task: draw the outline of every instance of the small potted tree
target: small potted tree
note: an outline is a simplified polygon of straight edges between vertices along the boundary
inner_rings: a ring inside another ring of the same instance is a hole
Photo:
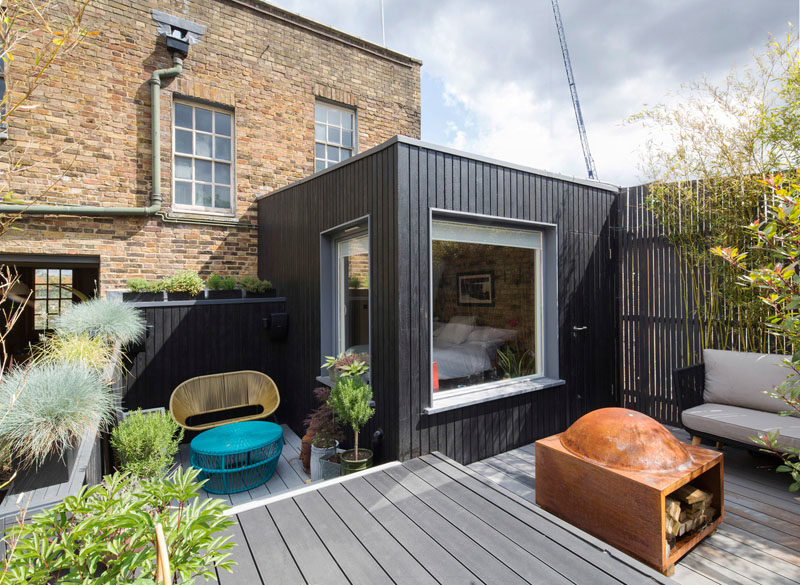
[[[362,426],[367,423],[374,414],[374,409],[370,405],[372,398],[372,391],[370,386],[365,382],[361,376],[342,376],[337,379],[328,399],[328,403],[341,423],[352,428],[354,433],[354,449],[345,451],[340,454],[341,472],[344,475],[371,467],[373,459],[373,454],[371,450],[358,447],[359,432]]]
[[[168,300],[193,300],[204,290],[204,282],[199,276],[196,271],[185,270],[177,273],[171,277],[165,279],[164,284],[167,294]]]
[[[245,296],[258,298],[265,297],[272,297],[276,296],[276,291],[269,280],[261,280],[256,276],[248,275],[240,278],[239,284],[245,292]]]
[[[122,295],[123,301],[130,302],[151,302],[164,300],[164,284],[162,280],[152,281],[148,281],[143,278],[130,278],[126,283],[130,292],[124,292]]]
[[[331,408],[327,403],[330,393],[330,388],[324,387],[318,387],[313,391],[320,404],[309,416],[305,422],[307,429],[306,434],[303,438],[303,449],[301,449],[301,458],[307,471],[311,476],[312,480],[323,479],[339,475],[338,471],[323,463],[336,455],[338,441],[341,437],[341,431]],[[325,469],[333,470],[325,473]]]
[[[241,298],[241,291],[236,289],[236,280],[232,277],[225,277],[215,274],[211,274],[206,282],[208,299],[224,299]]]

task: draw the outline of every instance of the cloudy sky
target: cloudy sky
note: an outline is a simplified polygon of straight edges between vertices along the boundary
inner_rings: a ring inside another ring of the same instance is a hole
[[[422,60],[422,140],[558,173],[586,177],[586,172],[550,0],[384,0],[386,46]],[[703,76],[722,80],[732,66],[750,63],[753,51],[761,52],[771,33],[782,38],[798,20],[800,0],[560,0],[560,7],[590,146],[600,180],[623,185],[639,184],[642,174],[637,170],[640,148],[646,136],[642,129],[621,122],[647,105],[664,101],[668,93]],[[370,41],[381,43],[380,0],[269,0],[273,4]]]

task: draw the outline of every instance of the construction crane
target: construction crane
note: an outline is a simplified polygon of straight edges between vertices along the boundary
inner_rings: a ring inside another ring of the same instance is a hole
[[[578,96],[567,45],[563,24],[559,9],[558,0],[551,0],[555,20],[568,81],[577,123],[582,148],[589,179],[597,179],[597,173],[593,159],[591,154]]]

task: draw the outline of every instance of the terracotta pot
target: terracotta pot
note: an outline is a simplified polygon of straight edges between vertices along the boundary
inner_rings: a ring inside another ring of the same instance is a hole
[[[310,466],[311,444],[315,435],[315,434],[308,430],[302,439],[301,444],[300,459],[304,469],[308,475],[310,472]]]

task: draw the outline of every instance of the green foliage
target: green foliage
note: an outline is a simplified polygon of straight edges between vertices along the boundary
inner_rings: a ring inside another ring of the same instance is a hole
[[[714,247],[711,252],[725,260],[729,265],[744,272],[740,280],[749,289],[758,293],[760,299],[770,312],[766,325],[773,334],[785,340],[788,345],[796,349],[787,364],[791,372],[786,382],[769,395],[782,399],[787,403],[788,410],[780,414],[788,416],[800,416],[800,331],[800,226],[800,186],[778,174],[765,182],[772,192],[772,203],[767,207],[765,216],[749,224],[746,229],[751,234],[755,244],[752,249],[768,260],[764,263],[753,260],[747,252],[741,252],[736,247]],[[778,433],[764,433],[752,439],[768,451],[778,454],[785,462],[777,470],[789,473],[793,480],[790,490],[795,491],[800,490],[800,450],[792,449],[782,451],[778,447]]]
[[[342,433],[339,425],[335,418],[332,408],[328,404],[328,399],[330,395],[331,389],[325,386],[314,388],[314,395],[320,405],[310,413],[308,417],[304,420],[304,424],[307,430],[313,437],[312,444],[321,448],[327,448],[333,446],[337,440],[342,440]]]
[[[75,362],[46,365],[34,365],[26,369],[16,368],[5,374],[0,382],[0,404],[13,405],[0,423],[0,440],[7,442],[17,456],[27,463],[40,463],[52,452],[62,454],[67,447],[77,441],[88,428],[110,422],[115,410],[115,401],[110,388],[103,384],[95,371],[81,364]]]
[[[330,372],[331,378],[335,380],[342,376],[361,376],[369,371],[369,355],[365,353],[348,353],[344,352],[336,356],[325,356],[325,361],[322,366]]]
[[[148,292],[160,292],[164,290],[164,284],[163,280],[149,281],[142,278],[132,278],[127,281],[127,285],[130,291],[135,293]]]
[[[33,347],[33,363],[53,365],[66,362],[71,363],[76,362],[91,368],[100,373],[112,360],[114,352],[113,348],[104,338],[92,337],[87,333],[80,334],[58,335],[47,336],[39,345]]]
[[[53,507],[10,529],[9,540],[10,552],[5,564],[11,582],[41,585],[53,582],[52,577],[59,574],[58,583],[109,585],[124,583],[153,583],[156,571],[155,524],[161,524],[164,528],[170,566],[182,583],[191,583],[194,578],[216,580],[214,567],[232,572],[233,561],[228,558],[233,544],[221,533],[234,523],[222,513],[228,508],[219,498],[198,499],[200,484],[196,480],[199,470],[177,470],[171,477],[138,482],[128,474],[116,473],[106,477],[103,484],[83,487],[76,496],[69,496]]]
[[[261,280],[256,276],[248,275],[240,278],[239,283],[241,287],[249,293],[258,294],[263,294],[272,288],[272,283],[268,280]]]
[[[349,426],[353,429],[355,438],[354,445],[356,458],[358,458],[358,436],[360,428],[370,420],[376,411],[370,405],[372,398],[372,391],[369,385],[359,376],[340,376],[329,394],[328,404],[342,424]]]
[[[164,279],[164,285],[165,289],[168,293],[175,292],[189,292],[193,297],[201,293],[204,287],[204,283],[196,271],[186,270],[181,271],[170,277]]]
[[[111,444],[120,463],[120,470],[139,478],[156,479],[163,476],[172,465],[184,433],[182,428],[176,424],[169,413],[160,411],[144,413],[139,409],[128,414],[127,418],[114,428],[111,435]]]
[[[74,304],[53,321],[56,335],[65,337],[69,336],[86,335],[125,345],[139,341],[145,333],[145,318],[139,310],[128,304],[113,300],[95,298],[83,303]]]
[[[743,71],[733,70],[722,84],[717,85],[705,80],[683,87],[672,102],[651,107],[631,118],[647,127],[651,137],[644,154],[643,169],[650,182],[647,206],[658,220],[666,238],[678,251],[687,332],[692,320],[700,323],[701,347],[734,348],[752,351],[775,351],[774,340],[764,325],[768,312],[753,290],[739,286],[736,270],[713,259],[708,251],[715,246],[746,248],[751,237],[745,227],[765,204],[766,191],[761,181],[774,172],[800,164],[800,140],[796,131],[800,128],[800,90],[796,39],[789,38],[784,44],[773,43]]]
[[[535,372],[535,353],[516,344],[508,344],[504,348],[497,349],[497,362],[500,367],[506,376],[511,378],[523,376],[531,374]]]
[[[234,290],[236,286],[236,280],[232,277],[227,277],[223,278],[222,276],[215,274],[211,274],[207,280],[206,283],[209,289],[214,290]]]

